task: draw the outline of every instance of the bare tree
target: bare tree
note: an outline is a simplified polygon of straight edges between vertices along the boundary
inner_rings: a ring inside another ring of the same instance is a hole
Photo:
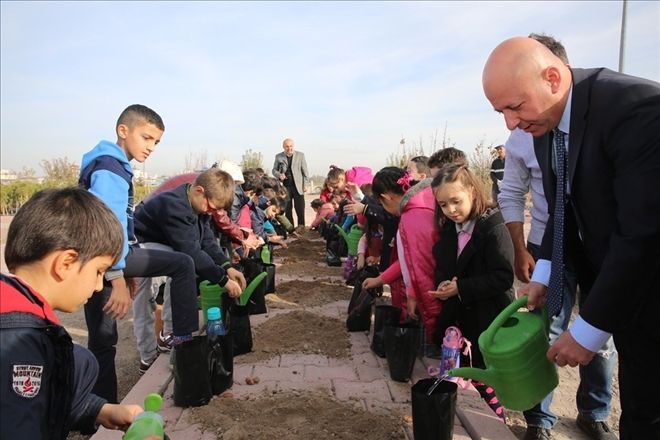
[[[189,151],[186,156],[184,162],[184,168],[183,172],[186,173],[205,170],[209,168],[208,161],[208,154],[207,150],[204,150],[200,152],[195,152]]]
[[[68,157],[58,158],[50,160],[43,160],[39,163],[43,169],[45,174],[44,185],[48,187],[63,187],[75,185],[77,183],[80,170],[79,166],[73,162],[69,162]]]
[[[248,169],[260,168],[264,169],[263,162],[263,154],[260,152],[254,151],[251,149],[247,149],[245,153],[242,156],[240,164],[241,169],[245,170]]]
[[[26,180],[34,179],[36,176],[36,172],[33,168],[28,168],[24,166],[21,171],[17,173],[17,177],[20,179],[28,179]]]
[[[485,146],[485,141],[481,140],[472,153],[468,155],[470,171],[483,183],[483,187],[487,194],[490,194],[491,186],[490,171],[493,158],[494,160],[493,149],[493,143],[491,142],[489,146]]]

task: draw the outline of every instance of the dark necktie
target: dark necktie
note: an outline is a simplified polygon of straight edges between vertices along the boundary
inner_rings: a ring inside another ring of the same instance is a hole
[[[566,150],[565,146],[564,133],[558,129],[553,130],[554,138],[554,147],[556,162],[556,191],[555,198],[553,240],[551,267],[547,301],[548,313],[550,317],[557,315],[561,310],[563,298],[564,276],[564,230],[565,208],[566,168]]]

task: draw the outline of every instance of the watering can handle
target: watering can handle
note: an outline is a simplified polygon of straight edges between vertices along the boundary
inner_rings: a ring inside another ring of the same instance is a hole
[[[489,327],[485,330],[483,334],[485,339],[484,344],[492,344],[493,339],[496,333],[499,329],[511,315],[519,309],[527,304],[527,297],[526,295],[514,301],[501,312],[492,322]]]

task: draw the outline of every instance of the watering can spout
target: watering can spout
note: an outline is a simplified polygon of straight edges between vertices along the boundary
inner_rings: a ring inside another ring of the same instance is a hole
[[[249,283],[245,289],[241,294],[239,298],[239,305],[246,305],[250,297],[255,289],[264,279],[267,275],[267,272],[261,272]]]
[[[454,377],[460,377],[473,380],[480,382],[485,383],[493,387],[493,388],[497,388],[496,384],[497,380],[487,369],[482,369],[468,367],[460,368],[448,370],[448,375]]]
[[[341,236],[348,242],[349,239],[347,234],[340,225],[336,224],[332,225],[337,229]]]

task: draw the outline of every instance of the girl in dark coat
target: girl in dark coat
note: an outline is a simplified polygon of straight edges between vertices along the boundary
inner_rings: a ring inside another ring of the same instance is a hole
[[[431,294],[445,303],[437,323],[436,342],[441,343],[446,327],[454,325],[461,329],[464,336],[472,342],[472,364],[476,367],[486,367],[478,345],[478,336],[489,326],[492,321],[513,299],[513,247],[509,233],[498,208],[490,206],[487,195],[466,165],[451,164],[442,168],[431,184],[437,202],[436,215],[440,226],[442,239],[433,247],[433,254],[436,261],[435,281],[438,287]],[[473,382],[475,387],[500,418],[504,419],[504,412],[492,388],[487,385]]]

